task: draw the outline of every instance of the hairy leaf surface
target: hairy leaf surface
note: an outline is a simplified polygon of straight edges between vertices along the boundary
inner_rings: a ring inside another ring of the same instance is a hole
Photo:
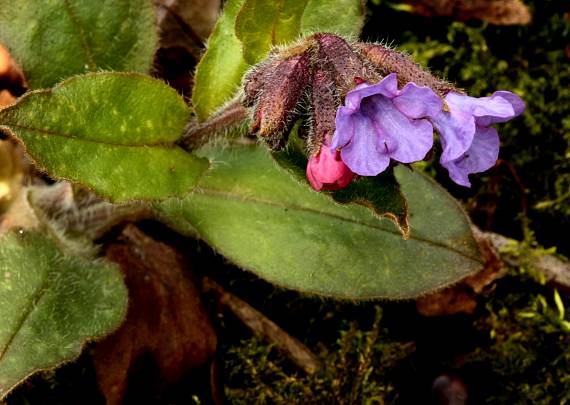
[[[52,241],[36,232],[10,232],[1,239],[0,248],[0,335],[0,400],[26,378],[37,371],[51,368],[72,360],[79,355],[85,342],[104,336],[117,328],[124,317],[127,309],[127,292],[118,269],[104,261],[96,262],[62,255]]]
[[[196,233],[236,264],[278,285],[306,292],[345,298],[403,298],[414,297],[451,284],[482,267],[482,258],[471,232],[469,220],[457,202],[432,180],[405,167],[396,167],[395,174],[409,205],[410,239],[405,241],[392,221],[375,218],[366,207],[339,205],[321,193],[317,193],[293,179],[287,171],[276,166],[267,152],[259,147],[236,147],[225,149],[203,149],[201,153],[216,162],[212,172],[202,178],[196,192],[181,200],[170,200],[156,206],[166,221],[181,232]]]
[[[139,74],[111,73],[80,75],[61,83],[52,89],[35,91],[27,94],[15,105],[0,111],[0,128],[8,131],[22,141],[28,153],[37,164],[55,178],[63,178],[86,185],[98,194],[116,201],[132,199],[155,199],[184,194],[192,189],[201,174],[208,166],[207,161],[190,155],[173,144],[182,133],[190,112],[183,99],[171,88],[161,82]]]
[[[248,66],[243,56],[241,43],[236,36],[234,27],[236,16],[245,0],[228,0],[212,34],[208,41],[207,50],[197,66],[192,97],[192,102],[199,120],[204,121],[234,95]]]
[[[24,0],[20,1],[0,0],[0,41],[7,45],[13,57],[22,67],[31,88],[40,88],[51,87],[56,83],[73,75],[100,70],[133,71],[146,73],[150,70],[157,43],[154,8],[150,0],[87,1],[83,0]]]
[[[302,32],[306,34],[316,32],[328,32],[338,34],[338,35],[351,37],[357,39],[364,24],[364,20],[366,12],[364,1],[360,0],[308,0],[301,22]]]
[[[246,0],[237,16],[235,28],[236,35],[243,45],[243,52],[245,60],[252,65],[257,63],[266,57],[272,47],[276,45],[282,45],[298,39],[300,32],[302,15],[308,0],[280,0],[276,1],[262,0]]]
[[[229,0],[226,4],[224,12],[208,42],[208,49],[197,68],[192,100],[198,117],[201,121],[206,119],[236,94],[244,74],[250,66],[259,62],[265,58],[273,46],[285,45],[313,32],[332,32],[357,38],[363,25],[365,9],[360,0]]]

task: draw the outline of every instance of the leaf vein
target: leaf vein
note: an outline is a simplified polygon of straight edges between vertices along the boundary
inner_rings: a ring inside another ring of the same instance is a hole
[[[41,128],[30,127],[25,125],[10,123],[6,123],[1,127],[15,128],[26,131],[35,132],[52,136],[88,143],[92,143],[110,146],[127,147],[139,147],[141,148],[154,147],[173,148],[171,149],[181,148],[173,142],[160,142],[152,143],[152,142],[141,144],[133,144],[117,143],[106,141],[89,139],[79,138],[76,136]]]
[[[401,236],[401,233],[395,229],[393,230],[376,225],[324,211],[320,211],[309,207],[305,207],[293,204],[285,204],[273,201],[215,189],[200,187],[200,193],[207,195],[240,201],[248,201],[257,204],[264,204],[270,206],[286,209],[290,209],[307,212],[318,215],[325,215],[337,220],[371,228],[379,231],[389,233],[394,235]],[[448,245],[413,235],[411,232],[409,239],[424,243],[454,252],[472,261],[482,264],[484,263],[477,258],[469,255],[462,251]]]
[[[87,41],[86,37],[85,32],[79,21],[72,6],[68,0],[64,0],[64,4],[67,12],[73,25],[75,25],[78,31],[80,42],[85,52],[85,55],[89,66],[89,70],[93,70],[97,67],[93,53]]]
[[[19,322],[3,348],[0,353],[0,363],[3,359],[23,325],[30,316],[38,304],[41,299],[46,293],[50,284],[49,279],[49,273],[48,273],[42,283],[36,294],[33,296],[28,305],[23,312]]]

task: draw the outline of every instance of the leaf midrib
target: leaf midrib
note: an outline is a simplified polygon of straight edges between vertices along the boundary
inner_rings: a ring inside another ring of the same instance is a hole
[[[72,6],[68,0],[64,0],[65,9],[69,16],[71,23],[77,28],[79,36],[79,41],[83,49],[84,49],[85,55],[88,65],[90,71],[95,69],[97,66],[94,56],[93,52],[90,47],[87,41],[85,31],[79,21],[74,11]]]
[[[367,227],[379,231],[399,236],[401,236],[400,232],[396,230],[392,230],[373,224],[345,217],[329,212],[293,204],[285,204],[270,200],[252,197],[249,195],[234,193],[209,187],[197,186],[195,193],[206,195],[213,197],[221,197],[230,200],[234,200],[240,202],[250,202],[253,204],[257,204],[292,210],[307,212],[319,216],[327,216],[333,219],[358,225]],[[415,236],[411,233],[409,239],[451,251],[466,258],[467,259],[482,265],[484,262],[448,245],[423,238]]]
[[[25,125],[12,123],[13,122],[5,122],[0,128],[4,127],[9,128],[14,128],[26,131],[53,136],[80,142],[91,143],[109,146],[138,148],[158,147],[174,149],[183,149],[175,144],[175,141],[169,142],[152,142],[141,144],[136,144],[116,143],[107,141],[88,139],[81,138],[76,135],[71,135],[41,128],[30,127]]]
[[[0,363],[3,361],[4,357],[8,351],[19,332],[26,321],[30,316],[48,290],[51,284],[49,271],[46,271],[45,277],[40,286],[31,297],[25,309],[22,313],[21,317],[18,323],[13,332],[6,343],[5,347],[0,351]]]

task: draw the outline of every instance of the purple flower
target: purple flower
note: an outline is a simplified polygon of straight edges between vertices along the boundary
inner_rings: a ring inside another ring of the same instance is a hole
[[[373,86],[364,82],[346,94],[344,106],[340,106],[336,115],[336,127],[331,144],[331,150],[341,150],[341,158],[351,171],[364,176],[374,176],[385,170],[392,159],[402,163],[409,163],[422,160],[433,145],[433,126],[425,117],[435,117],[442,109],[442,101],[430,88],[418,86],[410,81],[402,90],[398,90],[396,73],[392,73]]]
[[[494,165],[498,157],[499,141],[497,131],[489,126],[495,123],[505,122],[521,114],[525,107],[524,102],[516,95],[507,91],[498,91],[489,97],[475,98],[452,92],[448,93],[445,98],[445,108],[431,120],[439,133],[443,149],[440,162],[448,171],[451,178],[456,183],[467,187],[471,185],[468,178],[469,174],[485,171]]]

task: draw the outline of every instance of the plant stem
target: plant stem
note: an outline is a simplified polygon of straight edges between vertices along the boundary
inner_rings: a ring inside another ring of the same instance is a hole
[[[176,143],[187,151],[191,151],[210,140],[216,135],[221,134],[232,128],[239,126],[249,120],[249,114],[246,108],[238,101],[234,101],[227,105],[204,122],[200,123],[193,121],[188,124],[182,137]]]

